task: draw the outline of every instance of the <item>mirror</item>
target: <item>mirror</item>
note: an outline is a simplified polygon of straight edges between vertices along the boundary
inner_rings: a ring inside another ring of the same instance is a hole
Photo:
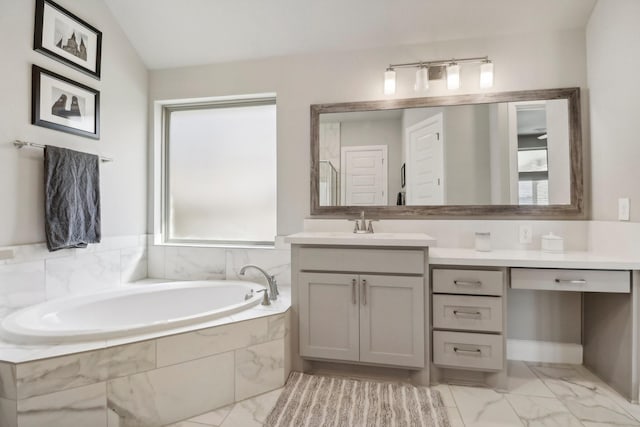
[[[387,101],[311,105],[312,138],[311,215],[355,214],[362,210],[379,217],[475,215],[508,216],[522,215],[575,218],[582,216],[582,145],[578,88],[571,88]]]

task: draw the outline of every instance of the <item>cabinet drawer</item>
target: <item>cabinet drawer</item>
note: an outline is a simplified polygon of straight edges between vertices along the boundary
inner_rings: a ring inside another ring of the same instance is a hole
[[[562,291],[591,292],[630,293],[630,271],[599,270],[557,269],[543,269],[511,268],[511,288],[518,289],[549,290]]]
[[[324,248],[301,248],[299,252],[299,264],[301,270],[355,272],[416,274],[424,275],[424,252],[420,250],[400,250]]]
[[[435,328],[479,331],[496,332],[501,332],[503,328],[502,315],[502,297],[465,296],[459,295],[433,295],[433,324]]]
[[[433,269],[433,291],[437,293],[471,294],[476,295],[492,295],[501,296],[503,293],[503,271],[474,270],[438,269]]]
[[[504,350],[503,335],[494,335],[474,333],[451,332],[441,331],[433,331],[433,364],[445,367],[496,371],[503,369]]]

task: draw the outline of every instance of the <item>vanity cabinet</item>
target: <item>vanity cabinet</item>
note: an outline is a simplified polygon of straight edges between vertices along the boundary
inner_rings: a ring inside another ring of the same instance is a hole
[[[300,271],[296,274],[299,293],[299,324],[300,354],[303,358],[344,361],[422,369],[425,365],[424,273],[424,252],[413,250],[300,248]]]
[[[501,270],[482,270],[463,268],[446,268],[434,267],[432,271],[433,287],[433,364],[444,369],[454,369],[501,372],[505,367],[505,325],[504,316],[506,301],[506,281],[505,272]]]

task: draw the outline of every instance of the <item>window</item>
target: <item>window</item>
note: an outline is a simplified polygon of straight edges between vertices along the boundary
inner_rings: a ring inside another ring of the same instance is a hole
[[[164,156],[163,231],[165,242],[268,245],[273,244],[276,233],[276,107],[274,98],[263,98],[198,104],[166,105],[163,110],[164,128],[163,152]]]
[[[518,135],[517,163],[518,167],[518,193],[520,205],[549,205],[549,183],[546,108],[543,104],[517,106]]]

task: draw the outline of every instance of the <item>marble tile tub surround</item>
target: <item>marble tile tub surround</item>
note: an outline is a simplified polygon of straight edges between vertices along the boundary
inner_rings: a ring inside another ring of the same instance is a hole
[[[2,408],[17,408],[15,414],[8,412],[2,425],[23,427],[47,425],[51,427],[60,426],[83,425],[116,427],[149,425],[160,426],[205,413],[243,399],[281,388],[290,370],[287,341],[289,337],[289,311],[281,313],[154,339],[87,352],[12,365],[0,363],[1,380],[15,381],[15,387],[3,387],[0,403]]]
[[[49,252],[44,244],[21,245],[9,247],[14,253],[13,258],[0,260],[0,319],[15,310],[42,302],[46,300],[71,294],[82,293],[118,287],[147,277],[147,235],[134,235],[132,236],[106,237],[100,244],[91,245],[85,249],[73,249]]]
[[[206,279],[251,280],[265,284],[265,278],[255,270],[248,270],[245,276],[241,277],[237,274],[242,266],[248,264],[256,264],[271,274],[275,276],[279,284],[286,286],[291,284],[290,259],[290,246],[283,243],[283,238],[278,238],[275,248],[230,248],[183,246],[155,245],[150,237],[149,250],[148,277],[175,280],[202,280]]]

